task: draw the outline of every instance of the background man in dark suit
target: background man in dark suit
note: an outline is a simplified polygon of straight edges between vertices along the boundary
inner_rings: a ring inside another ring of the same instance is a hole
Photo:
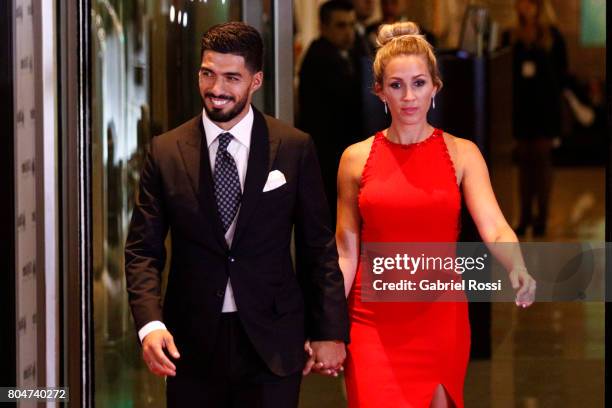
[[[153,140],[141,176],[140,193],[135,207],[126,244],[126,274],[131,308],[143,347],[143,358],[152,373],[167,376],[167,405],[179,407],[288,407],[297,406],[299,387],[306,359],[305,340],[309,338],[317,368],[325,374],[340,369],[348,340],[347,310],[342,276],[337,263],[337,253],[314,146],[308,135],[261,113],[251,106],[252,94],[261,86],[263,43],[257,30],[240,22],[214,26],[203,36],[199,87],[205,109],[202,114]],[[165,263],[164,241],[169,229],[172,237],[172,258],[163,308],[161,300],[161,272]],[[291,229],[295,228],[296,273],[293,268],[290,251]]]
[[[336,208],[336,178],[340,157],[345,148],[361,139],[361,112],[359,79],[351,49],[355,39],[355,13],[351,4],[341,0],[330,0],[322,5],[319,10],[320,37],[312,42],[307,51],[301,66],[299,77],[299,116],[298,127],[312,135],[316,146],[323,173],[326,194],[333,214]]]
[[[353,50],[356,69],[360,90],[360,102],[362,114],[360,117],[361,123],[361,131],[359,139],[361,140],[371,136],[377,132],[386,128],[390,125],[390,116],[386,114],[383,104],[373,91],[374,85],[372,68],[377,48],[377,43],[370,40],[367,30],[367,26],[375,12],[376,1],[372,0],[352,0],[351,2],[354,7],[356,15],[355,34],[355,40]]]

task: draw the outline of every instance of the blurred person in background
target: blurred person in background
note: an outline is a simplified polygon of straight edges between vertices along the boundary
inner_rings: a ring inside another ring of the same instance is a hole
[[[564,163],[601,165],[605,164],[607,157],[606,125],[607,115],[605,101],[605,83],[595,77],[583,80],[574,75],[568,75],[566,85],[563,90],[564,104],[562,127],[562,134],[560,146],[555,148],[553,155],[556,163]]]
[[[369,25],[366,30],[370,42],[376,49],[376,41],[379,28],[384,24],[391,24],[402,21],[408,20],[404,13],[407,5],[407,1],[393,0],[381,0],[380,5],[381,5],[382,19]],[[423,28],[421,28],[421,31],[425,36],[427,40],[434,48],[437,46],[437,41],[433,33]],[[415,21],[414,17],[409,19]]]
[[[403,21],[402,10],[400,6],[400,0],[381,0],[380,4],[382,16],[381,20],[375,22],[369,25],[366,29],[366,31],[369,43],[376,49],[376,39],[379,28],[384,24],[392,24],[396,22]]]
[[[355,31],[355,43],[354,50],[356,55],[372,58],[374,57],[376,50],[375,44],[373,44],[368,40],[367,31],[368,24],[374,15],[376,3],[374,0],[351,0],[356,14],[356,23],[354,27]]]
[[[397,22],[401,19],[402,15],[402,9],[400,0],[381,0],[381,6],[382,18],[379,24],[391,24]]]
[[[316,147],[323,175],[325,189],[332,213],[335,219],[336,205],[336,177],[339,160],[343,150],[360,138],[361,133],[359,81],[354,64],[352,49],[355,39],[355,11],[350,3],[340,0],[331,0],[321,5],[319,12],[320,37],[311,43],[305,55],[299,74],[299,104],[298,127],[312,136]]]
[[[361,133],[358,139],[363,139],[388,126],[389,122],[388,116],[384,110],[384,106],[376,96],[373,91],[372,72],[372,64],[376,51],[377,46],[375,41],[372,42],[368,35],[367,29],[375,13],[377,3],[373,0],[352,0],[356,15],[357,20],[355,25],[354,64],[356,68],[359,82],[360,103],[362,112],[367,113],[360,116],[361,126]]]
[[[442,84],[435,55],[431,46],[420,33],[416,23],[403,22],[383,26],[378,34],[379,47],[373,67],[377,95],[388,107],[392,121],[390,127],[365,140],[350,146],[342,156],[338,177],[338,217],[336,233],[340,267],[344,276],[351,325],[345,376],[349,407],[463,407],[463,388],[470,350],[470,332],[467,301],[370,301],[362,298],[369,290],[364,277],[370,273],[367,257],[360,256],[362,246],[371,243],[414,243],[429,242],[452,243],[457,241],[461,208],[461,191],[484,243],[517,243],[517,237],[503,216],[492,189],[486,164],[477,146],[470,141],[456,137],[433,127],[427,121],[427,114]],[[526,270],[522,256],[511,256],[490,246],[492,253],[509,273],[509,280],[516,291],[516,305],[524,308],[532,304],[535,296],[535,282]],[[446,283],[452,276],[427,270]]]
[[[529,227],[533,227],[533,235],[537,237],[543,236],[546,231],[553,172],[551,151],[553,147],[553,140],[561,135],[561,92],[567,70],[567,58],[565,42],[561,34],[554,24],[554,13],[548,0],[517,0],[515,6],[517,21],[515,26],[504,35],[504,43],[512,45],[514,58],[513,67],[513,131],[518,143],[519,182],[520,186],[520,220],[515,232],[519,235],[524,235]],[[533,214],[534,200],[537,204],[537,214]]]

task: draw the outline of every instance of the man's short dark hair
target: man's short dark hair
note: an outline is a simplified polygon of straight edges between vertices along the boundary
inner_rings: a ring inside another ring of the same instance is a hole
[[[336,11],[340,11],[349,12],[354,10],[353,5],[349,2],[345,0],[330,0],[320,6],[319,11],[319,23],[326,25],[330,22],[332,13]]]
[[[212,51],[220,53],[242,56],[245,60],[245,64],[252,73],[261,71],[263,67],[263,42],[260,34],[255,28],[242,22],[229,22],[216,25],[210,28],[203,36],[201,42],[201,59],[206,51]]]

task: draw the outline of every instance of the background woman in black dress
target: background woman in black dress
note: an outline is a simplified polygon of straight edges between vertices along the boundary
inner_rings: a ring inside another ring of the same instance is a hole
[[[514,135],[518,142],[519,175],[521,208],[520,221],[516,229],[517,235],[524,235],[528,226],[533,226],[533,236],[545,235],[548,212],[548,205],[552,183],[552,164],[551,151],[553,144],[553,139],[559,136],[561,119],[561,91],[567,68],[567,59],[565,43],[561,34],[554,24],[554,14],[548,0],[517,0],[515,5],[517,14],[517,24],[506,37],[513,47],[514,55],[513,71],[514,75],[514,109],[513,113]],[[537,213],[533,215],[533,201],[537,202]]]

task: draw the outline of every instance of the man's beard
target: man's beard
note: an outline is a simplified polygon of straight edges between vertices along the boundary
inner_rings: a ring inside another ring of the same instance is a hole
[[[224,113],[221,109],[217,109],[215,108],[209,109],[204,100],[203,102],[204,108],[206,112],[208,118],[213,121],[222,123],[230,121],[233,119],[243,111],[247,103],[248,99],[248,93],[246,93],[242,99],[238,100],[233,108],[229,111]],[[205,98],[215,97],[215,98],[231,100],[232,102],[235,98],[228,96],[223,95],[219,96],[216,96],[210,93],[205,94]]]

